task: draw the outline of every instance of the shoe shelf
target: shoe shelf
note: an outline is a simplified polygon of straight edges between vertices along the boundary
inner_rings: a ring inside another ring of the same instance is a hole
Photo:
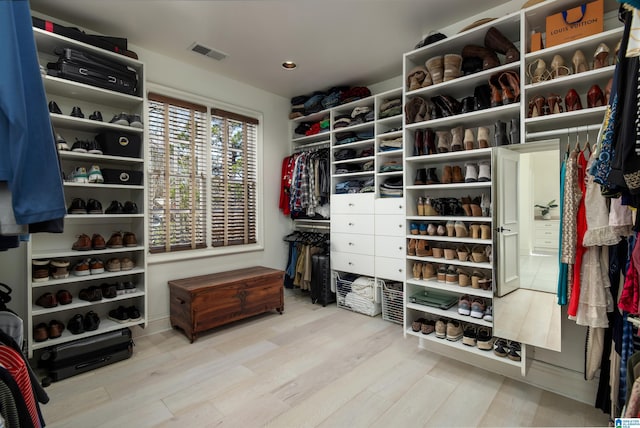
[[[479,262],[461,261],[457,259],[452,259],[438,258],[430,256],[425,257],[411,256],[407,256],[408,260],[437,263],[440,264],[446,264],[459,266],[463,266],[481,269],[492,269],[493,267],[491,263],[487,262]]]
[[[379,172],[375,174],[379,177],[385,178],[383,177],[397,176],[401,176],[403,175],[403,171],[391,171],[389,172]]]
[[[73,160],[79,162],[91,162],[95,161],[104,162],[111,162],[115,163],[124,164],[128,163],[135,164],[144,163],[144,159],[141,158],[125,157],[106,155],[93,154],[89,153],[84,153],[69,151],[58,151],[58,154],[61,159],[68,160]]]
[[[111,302],[128,300],[132,298],[145,296],[142,290],[137,289],[137,292],[120,295],[110,299],[103,298],[99,301],[88,302],[75,297],[72,303],[65,305],[58,304],[58,306],[51,308],[44,308],[34,304],[32,304],[32,315],[34,316],[45,315],[60,312],[75,310],[91,307],[95,305],[107,304]]]
[[[494,242],[490,239],[477,239],[466,237],[453,237],[432,235],[407,235],[407,239],[424,239],[428,241],[433,241],[455,243],[485,245],[490,245]]]
[[[608,106],[600,106],[602,107],[586,108],[575,111],[535,117],[525,119],[525,123],[526,133],[540,132],[554,130],[560,128],[575,128],[579,131],[581,126],[583,128],[588,125],[598,124],[602,124]]]
[[[402,157],[402,148],[400,148],[396,150],[380,151],[375,154],[377,155],[375,156],[384,158],[387,157]]]
[[[469,346],[462,343],[462,339],[457,341],[449,341],[451,340],[437,338],[434,333],[425,335],[420,332],[414,332],[410,327],[406,330],[406,334],[420,339],[419,347],[423,349],[429,349],[429,343],[435,343],[450,347],[462,351],[470,353],[506,364],[512,365],[521,369],[522,363],[520,362],[511,360],[508,358],[499,356],[494,354],[493,349],[487,350],[482,350],[474,346]],[[524,355],[522,355],[522,359],[524,359]]]
[[[524,88],[529,99],[534,95],[543,95],[549,92],[559,92],[564,99],[564,93],[569,89],[575,89],[581,96],[581,101],[587,98],[582,94],[586,94],[590,87],[594,84],[599,84],[604,93],[608,79],[612,77],[615,69],[614,65],[609,66],[574,74],[567,75],[536,83],[526,85]],[[587,104],[583,102],[583,107]]]
[[[36,251],[35,249],[32,253],[32,259],[45,259],[65,257],[76,257],[111,254],[112,253],[137,252],[143,251],[146,247],[142,246],[115,248],[109,248],[102,250],[93,250],[83,251],[71,250],[70,247],[59,249],[55,249]]]
[[[100,315],[100,324],[97,330],[86,332],[79,334],[73,334],[66,329],[67,322],[64,322],[65,328],[60,338],[50,339],[40,342],[33,342],[30,349],[36,351],[34,350],[42,349],[61,344],[85,338],[91,337],[96,335],[139,325],[145,320],[145,315],[141,310],[141,320],[133,321],[129,321],[125,323],[116,322],[104,316]]]
[[[485,182],[458,183],[444,184],[417,185],[408,185],[404,187],[408,190],[436,190],[464,189],[491,188],[491,181]]]
[[[407,220],[422,221],[447,221],[451,220],[456,221],[461,221],[474,223],[475,222],[491,222],[493,218],[489,217],[480,217],[458,216],[407,216]]]
[[[442,162],[451,161],[465,161],[475,159],[483,159],[491,156],[491,148],[486,148],[482,149],[478,149],[458,151],[427,155],[417,156],[407,156],[406,161],[410,163],[418,162],[422,163],[426,161]]]
[[[85,282],[88,280],[103,280],[111,278],[117,278],[123,276],[135,275],[144,273],[144,268],[139,267],[135,267],[132,269],[126,270],[122,270],[115,272],[109,272],[105,270],[104,273],[94,274],[96,275],[75,276],[71,272],[67,278],[57,279],[50,279],[47,281],[35,282],[30,285],[34,288],[41,288],[64,284],[72,284],[78,282]]]
[[[455,79],[440,83],[417,89],[406,93],[407,97],[419,96],[426,99],[433,96],[447,94],[459,100],[462,98],[473,95],[474,89],[477,86],[489,83],[489,77],[494,74],[512,70],[518,71],[521,63],[519,60],[514,62],[510,63],[468,75],[459,77]]]
[[[136,96],[112,91],[65,79],[47,75],[44,79],[45,90],[49,97],[55,96],[60,97],[69,97],[72,93],[74,98],[78,98],[89,99],[96,104],[117,106],[123,108],[134,108],[143,102],[143,98]]]
[[[430,289],[435,289],[448,292],[453,292],[460,295],[467,294],[471,296],[476,296],[491,299],[493,298],[493,294],[492,290],[485,290],[477,288],[473,288],[470,286],[461,286],[457,284],[444,283],[431,280],[421,280],[408,277],[406,283]]]
[[[367,162],[375,159],[375,156],[370,156],[353,158],[342,160],[337,160],[332,163],[335,165],[346,164],[361,163],[365,163]]]
[[[374,171],[365,171],[361,172],[357,172],[341,174],[332,174],[332,177],[340,179],[344,178],[365,177],[374,175]]]
[[[431,128],[437,129],[448,128],[453,128],[459,126],[463,126],[466,128],[478,126],[487,126],[487,124],[492,124],[499,120],[507,121],[517,116],[520,112],[520,102],[517,102],[500,106],[457,115],[419,122],[405,125],[405,127],[409,132],[416,129]]]
[[[454,305],[452,308],[445,310],[439,308],[422,305],[409,302],[406,305],[407,309],[415,310],[441,317],[458,320],[467,323],[469,323],[486,327],[492,327],[494,323],[485,320],[465,315],[458,314],[457,306]],[[406,293],[408,298],[410,298],[410,294]]]
[[[128,133],[143,133],[142,129],[129,126],[120,125],[118,124],[93,120],[60,114],[50,113],[51,121],[55,128],[66,129],[72,129],[76,131],[94,132],[97,133],[103,130],[115,130],[124,131]]]
[[[376,134],[376,139],[380,140],[389,139],[390,139],[402,136],[403,132],[402,130],[398,130],[394,131],[381,133]],[[401,121],[397,124],[401,125]],[[388,119],[384,119],[382,120],[386,120]],[[392,119],[394,118],[389,118]]]
[[[68,181],[63,183],[64,187],[88,188],[115,189],[140,190],[144,189],[144,185],[122,185],[99,183],[77,183]]]
[[[388,117],[384,118],[378,119],[377,118],[376,125],[381,126],[386,126],[390,128],[397,127],[401,126],[403,118],[403,114]],[[378,133],[378,136],[389,136],[393,133],[383,133]],[[394,131],[400,134],[403,131]],[[401,97],[401,93],[399,93],[397,97]]]

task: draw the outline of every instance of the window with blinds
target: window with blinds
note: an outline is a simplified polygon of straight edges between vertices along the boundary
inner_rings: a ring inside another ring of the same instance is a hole
[[[217,109],[211,109],[211,207],[212,232],[211,243],[213,247],[251,244],[256,242],[256,215],[257,163],[256,159],[257,145],[257,129],[258,123],[256,119]]]
[[[149,143],[150,147],[149,172],[149,247],[151,252],[165,252],[206,247],[206,188],[207,176],[206,172],[207,110],[206,106],[201,106],[155,94],[149,94]]]
[[[154,253],[213,247],[222,247],[252,244],[257,243],[257,157],[258,119],[180,100],[150,92],[148,99],[149,123],[149,148],[150,158],[148,162],[149,192],[149,249]]]

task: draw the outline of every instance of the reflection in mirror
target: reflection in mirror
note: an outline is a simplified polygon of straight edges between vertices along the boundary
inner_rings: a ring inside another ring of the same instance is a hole
[[[557,285],[560,211],[559,207],[552,207],[560,202],[560,152],[556,141],[549,150],[520,153],[518,191],[520,282],[519,288],[512,292],[499,298],[494,297],[494,336],[505,338],[538,347],[561,351],[561,307],[557,305],[556,290]]]

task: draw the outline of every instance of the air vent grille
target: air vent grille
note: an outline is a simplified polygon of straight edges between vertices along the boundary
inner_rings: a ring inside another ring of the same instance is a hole
[[[198,43],[194,43],[190,49],[194,52],[214,59],[220,61],[226,58],[228,55],[220,51],[215,50],[207,47]]]

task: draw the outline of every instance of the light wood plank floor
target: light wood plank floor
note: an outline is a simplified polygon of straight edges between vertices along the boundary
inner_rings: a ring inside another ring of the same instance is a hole
[[[607,415],[592,407],[418,348],[416,338],[404,339],[399,325],[329,306],[311,305],[307,296],[298,291],[285,290],[285,314],[266,314],[205,333],[192,345],[179,331],[169,331],[137,339],[134,354],[130,359],[52,384],[47,390],[52,400],[41,408],[49,427],[233,427],[350,427],[490,426],[607,426]]]

